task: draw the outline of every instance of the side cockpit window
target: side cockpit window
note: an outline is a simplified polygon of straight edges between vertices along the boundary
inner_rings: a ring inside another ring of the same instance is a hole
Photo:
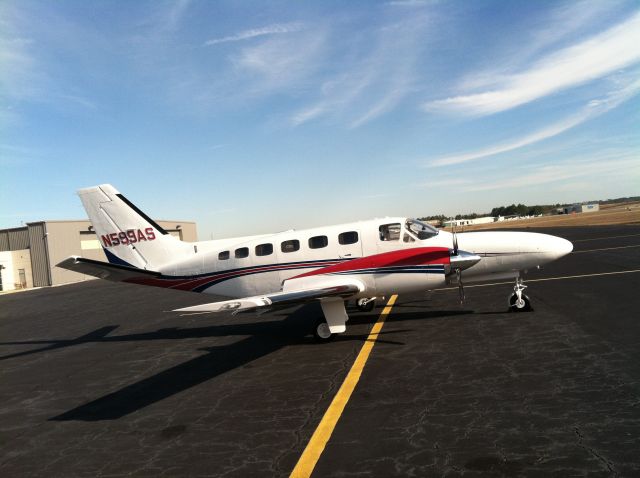
[[[429,224],[413,219],[407,219],[405,226],[406,230],[408,231],[419,240],[425,240],[438,235],[439,231],[435,228]]]
[[[387,224],[379,226],[379,237],[381,241],[397,241],[400,239],[401,225],[400,223],[390,223],[392,224]]]

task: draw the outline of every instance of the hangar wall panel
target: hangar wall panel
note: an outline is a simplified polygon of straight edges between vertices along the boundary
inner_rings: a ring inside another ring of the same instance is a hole
[[[29,247],[29,236],[27,227],[23,227],[19,228],[7,229],[0,232],[0,251],[12,251],[26,249]]]
[[[77,221],[47,221],[47,228],[49,240],[49,253],[51,264],[51,270],[52,284],[55,285],[76,282],[93,279],[93,277],[63,269],[54,266],[70,256],[75,255],[97,260],[105,261],[106,259],[102,250],[94,251],[86,251],[81,249],[81,240],[85,235],[95,240],[95,235],[88,229],[90,225],[89,221],[83,220]]]
[[[51,285],[50,267],[47,244],[46,226],[44,222],[37,223],[28,223],[29,242],[31,254],[31,265],[33,277],[33,286],[36,287]]]

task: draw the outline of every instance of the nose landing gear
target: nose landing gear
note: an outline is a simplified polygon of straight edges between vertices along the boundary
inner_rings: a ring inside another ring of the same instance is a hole
[[[530,298],[522,292],[528,287],[525,286],[521,277],[516,278],[516,283],[514,287],[514,292],[510,296],[508,300],[510,311],[520,312],[524,311],[528,311],[532,310]]]

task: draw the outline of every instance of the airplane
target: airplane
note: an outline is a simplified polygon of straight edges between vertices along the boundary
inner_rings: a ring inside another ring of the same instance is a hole
[[[72,256],[59,263],[58,267],[112,281],[213,294],[224,300],[174,310],[185,313],[259,311],[311,302],[319,302],[323,315],[314,323],[313,334],[318,341],[328,341],[346,330],[347,314],[344,301],[354,300],[358,309],[371,312],[376,299],[397,294],[421,292],[455,284],[459,287],[460,299],[464,301],[463,274],[466,282],[513,279],[516,283],[508,300],[510,310],[516,311],[531,310],[531,300],[524,292],[523,273],[564,256],[573,250],[572,243],[560,237],[539,233],[504,231],[450,233],[415,219],[403,217],[390,217],[316,228],[190,243],[181,241],[162,228],[110,184],[79,189],[78,193],[104,251],[108,262]]]

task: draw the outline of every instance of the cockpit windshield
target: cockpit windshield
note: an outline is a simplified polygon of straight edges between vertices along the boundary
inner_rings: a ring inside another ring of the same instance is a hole
[[[423,240],[436,236],[440,232],[435,228],[428,224],[415,219],[408,219],[405,224],[406,231],[408,231],[418,239]]]

